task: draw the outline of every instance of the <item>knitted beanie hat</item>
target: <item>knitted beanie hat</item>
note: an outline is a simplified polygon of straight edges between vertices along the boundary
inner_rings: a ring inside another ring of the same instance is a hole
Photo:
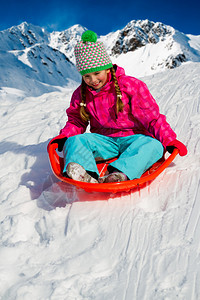
[[[102,42],[98,42],[97,40],[97,36],[95,32],[88,30],[82,34],[81,41],[78,42],[74,49],[76,61],[76,66],[81,75],[83,75],[89,73],[108,69],[112,67],[112,63],[110,58],[107,53]]]

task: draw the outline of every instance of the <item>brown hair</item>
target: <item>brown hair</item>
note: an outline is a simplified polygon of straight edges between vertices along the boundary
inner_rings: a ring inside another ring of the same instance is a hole
[[[122,94],[120,89],[118,83],[116,76],[114,67],[113,67],[109,70],[111,71],[112,79],[114,84],[117,97],[116,110],[117,116],[118,114],[118,113],[123,111],[124,103],[123,105],[122,98]],[[85,122],[89,121],[90,117],[88,113],[87,113],[85,109],[86,105],[86,84],[82,78],[81,91],[81,95],[80,112],[81,117]]]

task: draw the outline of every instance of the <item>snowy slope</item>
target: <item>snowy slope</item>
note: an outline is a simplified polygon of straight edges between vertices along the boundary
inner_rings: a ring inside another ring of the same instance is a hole
[[[63,192],[64,185],[58,182],[52,174],[49,164],[46,149],[49,139],[56,134],[66,121],[65,110],[69,103],[71,94],[75,87],[70,84],[56,91],[29,98],[23,90],[6,87],[0,88],[0,163],[1,167],[0,178],[0,199],[1,203],[0,218],[0,300],[92,300],[155,300],[168,299],[195,300],[200,299],[200,244],[199,240],[200,224],[200,90],[200,62],[184,64],[178,68],[149,76],[143,78],[173,128],[178,133],[178,138],[188,146],[188,154],[185,158],[177,157],[174,163],[150,185],[138,191],[113,195],[88,194],[66,184]],[[81,202],[80,200],[90,200],[95,198],[96,201]]]

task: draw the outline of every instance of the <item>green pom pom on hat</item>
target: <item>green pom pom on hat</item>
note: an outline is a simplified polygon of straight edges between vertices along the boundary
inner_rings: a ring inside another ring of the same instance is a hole
[[[90,30],[85,31],[82,35],[81,38],[83,42],[96,42],[97,40],[97,34],[94,32]]]
[[[85,74],[94,72],[108,69],[112,67],[113,66],[110,58],[106,51],[104,46],[102,42],[98,41],[97,40],[97,35],[94,31],[87,30],[82,34],[81,39],[82,40],[78,41],[74,49],[75,56],[76,60],[76,66],[81,75],[85,75]]]

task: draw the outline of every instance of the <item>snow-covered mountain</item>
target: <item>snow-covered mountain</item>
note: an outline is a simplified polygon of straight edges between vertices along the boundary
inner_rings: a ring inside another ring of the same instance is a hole
[[[24,91],[30,95],[39,95],[45,92],[53,91],[58,89],[58,86],[65,86],[70,81],[78,81],[80,77],[73,63],[69,60],[65,54],[55,48],[50,46],[50,34],[40,27],[25,23],[0,32],[0,85],[8,87],[17,88]]]
[[[75,25],[64,31],[58,32],[52,32],[50,35],[50,46],[53,48],[55,48],[64,53],[69,59],[71,61],[74,63],[75,63],[74,52],[74,46],[76,45],[77,41],[81,39],[81,36],[83,32],[87,30],[88,29],[79,25]]]
[[[70,80],[75,81],[79,81],[80,77],[74,65],[75,61],[73,52],[74,46],[86,29],[80,25],[75,25],[61,32],[54,32],[50,33],[38,26],[34,26],[25,22],[17,26],[14,26],[9,29],[0,32],[0,85],[3,86],[17,88],[33,95],[38,95],[44,92],[57,90],[59,86],[65,86]],[[200,61],[200,36],[185,35],[171,27],[158,22],[156,23],[146,20],[141,21],[132,21],[126,25],[123,29],[99,37],[104,42],[113,62],[118,64],[126,69],[127,74],[139,77],[156,73],[168,69],[175,68],[185,62],[192,61],[196,62]]]
[[[0,40],[1,50],[7,51],[18,50],[24,50],[24,48],[28,48],[34,45],[39,44],[46,43],[48,44],[50,34],[42,28],[41,27],[32,25],[27,23],[28,22],[24,22],[18,26],[14,26],[8,29],[1,31],[0,32]]]
[[[129,75],[139,77],[156,73],[163,70],[175,68],[188,61],[199,62],[200,60],[200,36],[186,35],[174,29],[173,27],[165,25],[159,22],[154,23],[148,20],[131,21],[122,29],[115,33],[102,37],[101,36],[102,41],[106,44],[109,52],[112,58],[112,61],[124,67]]]

